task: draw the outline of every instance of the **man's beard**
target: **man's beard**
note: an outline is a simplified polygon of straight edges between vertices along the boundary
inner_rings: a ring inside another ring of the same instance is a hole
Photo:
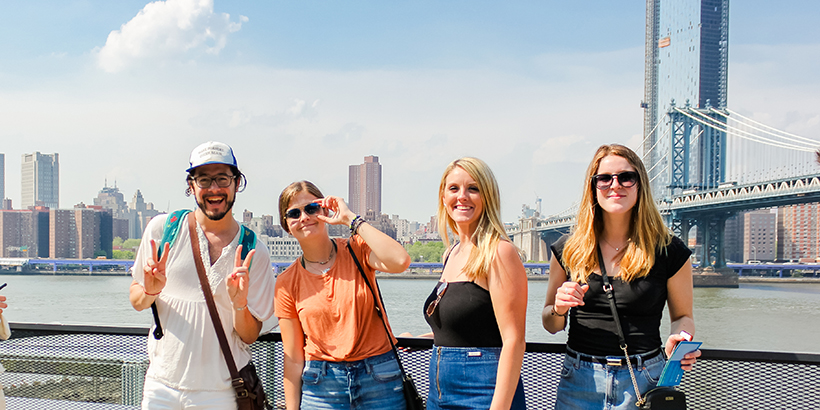
[[[235,201],[235,195],[232,199],[227,196],[224,196],[227,206],[226,210],[222,212],[218,212],[207,210],[206,198],[197,198],[197,203],[200,209],[205,214],[207,218],[214,221],[218,221],[222,219],[231,212],[233,206]],[[215,196],[214,194],[209,197]]]

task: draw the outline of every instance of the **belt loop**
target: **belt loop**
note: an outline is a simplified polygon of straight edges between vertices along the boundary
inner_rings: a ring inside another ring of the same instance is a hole
[[[581,354],[578,352],[572,351],[574,355],[574,368],[577,370],[581,368],[581,360],[582,362]]]
[[[321,373],[324,378],[327,374],[327,361],[323,360],[320,361],[321,365]]]
[[[639,369],[643,368],[643,359],[644,359],[643,355],[639,354],[638,356],[637,354],[636,367]]]

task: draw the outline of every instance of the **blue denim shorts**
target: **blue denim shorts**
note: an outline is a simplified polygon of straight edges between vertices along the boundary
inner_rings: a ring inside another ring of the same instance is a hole
[[[637,399],[628,366],[624,365],[608,365],[600,362],[606,362],[607,356],[586,356],[567,347],[561,373],[561,377],[557,391],[556,410],[635,410]],[[644,354],[629,356],[639,389],[642,394],[655,387],[665,364],[664,356],[658,350]],[[615,359],[624,359],[624,356],[610,356]]]
[[[383,354],[352,362],[333,362],[317,360],[306,361],[302,376],[302,390],[301,409],[372,409],[405,410],[406,406],[403,391],[401,373],[395,354],[392,350]]]
[[[444,347],[434,346],[429,368],[429,392],[427,403],[427,410],[444,409],[489,409],[495,389],[499,359],[501,348],[480,348]],[[519,375],[517,388],[512,402],[511,409],[522,410],[526,409],[523,383]]]

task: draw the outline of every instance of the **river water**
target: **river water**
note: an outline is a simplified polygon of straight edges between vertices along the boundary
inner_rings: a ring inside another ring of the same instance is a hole
[[[696,288],[694,294],[694,312],[697,330],[696,339],[704,343],[703,348],[820,353],[820,344],[816,338],[817,330],[820,326],[820,284],[742,284],[736,289],[714,288]],[[128,301],[128,289],[131,279],[125,276],[95,277],[81,276],[1,275],[0,283],[7,282],[8,286],[0,292],[8,297],[10,307],[3,313],[10,322],[113,325],[111,326],[148,326],[152,323],[150,311],[135,312]],[[392,327],[396,333],[408,332],[414,335],[429,332],[429,328],[423,318],[421,305],[434,287],[435,280],[381,279],[380,283]],[[545,299],[547,281],[530,281],[527,320],[527,342],[566,342],[566,332],[551,335],[541,327],[540,315]],[[669,321],[665,317],[661,333],[668,333]]]

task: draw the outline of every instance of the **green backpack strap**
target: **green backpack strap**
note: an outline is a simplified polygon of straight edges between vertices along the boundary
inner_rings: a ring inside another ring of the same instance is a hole
[[[181,227],[181,222],[187,214],[191,212],[190,210],[184,209],[172,212],[168,217],[164,225],[162,238],[158,246],[158,253],[160,258],[165,245],[165,243],[169,243],[169,250],[171,246],[173,246]]]
[[[174,245],[176,239],[181,228],[182,222],[187,214],[192,211],[184,209],[175,211],[169,215],[164,225],[162,238],[159,245],[158,253],[160,258],[166,242],[169,243],[169,248]],[[241,224],[240,233],[240,243],[242,246],[241,257],[243,261],[247,257],[248,253],[256,247],[256,236],[254,232]],[[156,340],[163,338],[163,333],[155,301],[151,307],[156,326],[153,334]]]
[[[174,243],[177,237],[181,227],[181,222],[187,214],[191,212],[190,210],[184,209],[172,212],[167,218],[163,228],[163,235],[158,247],[158,257],[161,258],[165,243],[169,243],[169,250]],[[153,302],[151,306],[154,321],[156,325],[153,334],[154,338],[159,341],[163,336],[163,332],[158,313],[156,302]]]
[[[256,237],[255,232],[241,224],[240,233],[240,245],[242,245],[241,257],[243,261],[244,261],[250,251],[255,249],[256,245]]]

